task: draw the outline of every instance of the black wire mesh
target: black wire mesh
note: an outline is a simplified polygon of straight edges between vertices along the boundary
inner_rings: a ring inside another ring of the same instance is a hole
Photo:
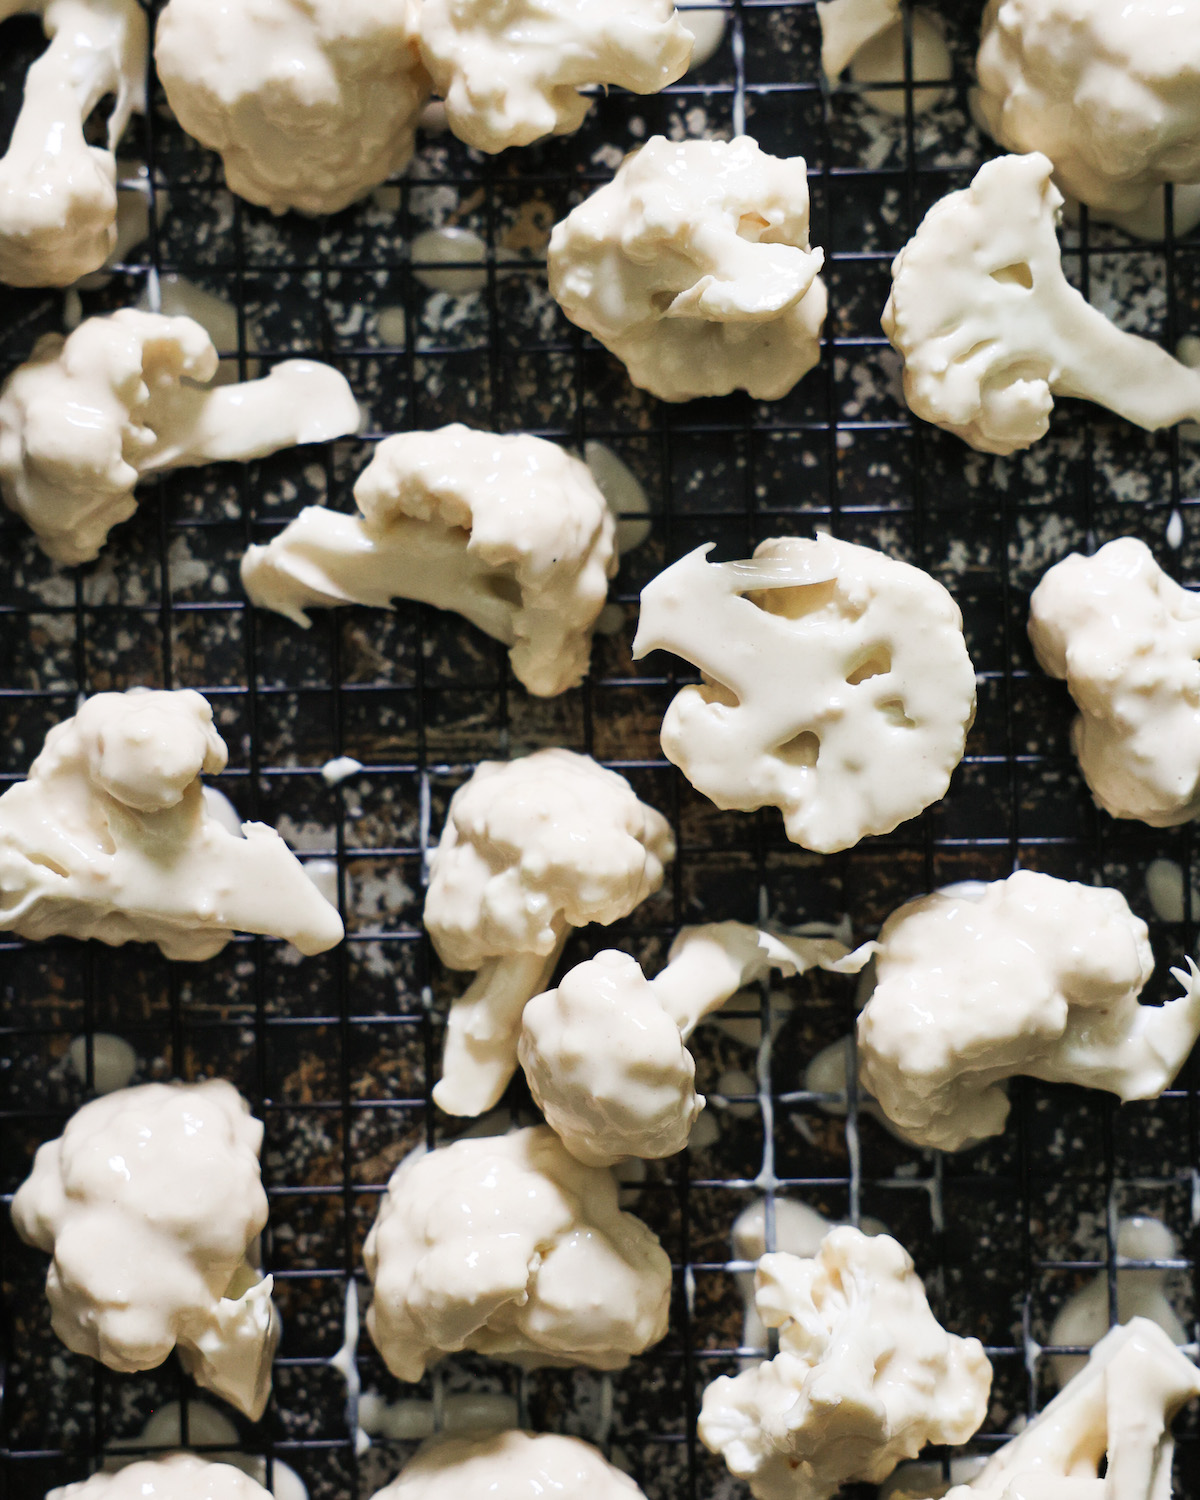
[[[444,135],[428,136],[407,176],[333,220],[273,219],[227,194],[216,162],[177,131],[159,98],[122,153],[149,166],[150,238],[82,303],[88,313],[128,304],[179,272],[236,307],[238,369],[303,352],[338,363],[370,414],[366,437],[251,465],[183,473],[142,488],[140,509],[90,568],[54,569],[11,517],[0,532],[0,783],[21,777],[50,725],[73,711],[78,695],[141,684],[202,689],[232,752],[220,785],[243,815],[274,822],[303,854],[333,860],[349,937],[334,953],[301,963],[285,945],[241,938],[207,965],[168,965],[147,949],[5,942],[0,1181],[6,1204],[36,1149],[93,1090],[96,1035],[118,1033],[137,1050],[136,1080],[221,1074],[239,1085],[266,1124],[264,1171],[272,1212],[264,1250],[285,1324],[271,1408],[240,1446],[295,1469],[313,1496],[369,1494],[396,1471],[412,1444],[381,1435],[364,1451],[334,1354],[343,1341],[347,1288],[362,1281],[361,1244],[390,1171],[412,1146],[454,1134],[429,1104],[445,1005],[458,983],[432,966],[420,926],[424,861],[450,795],[475,762],[565,743],[617,767],[674,822],[681,851],[666,888],[614,934],[652,965],[682,922],[704,917],[836,922],[848,913],[860,938],[907,897],[954,880],[999,878],[1018,865],[1118,886],[1152,926],[1160,980],[1193,941],[1196,862],[1191,832],[1112,824],[1090,805],[1069,752],[1066,695],[1035,669],[1023,635],[1028,588],[1068,549],[1136,533],[1183,582],[1198,581],[1197,454],[1185,432],[1150,436],[1068,403],[1033,453],[997,461],[909,420],[879,321],[891,258],[935,199],[966,182],[990,148],[971,127],[966,102],[980,7],[944,4],[956,79],[935,111],[889,118],[818,80],[819,30],[812,0],[729,0],[725,41],[712,60],[658,98],[600,97],[579,136],[485,160]],[[734,1215],[763,1194],[800,1197],[834,1218],[876,1216],[912,1250],[941,1317],[987,1344],[998,1378],[982,1451],[1048,1396],[1048,1327],[1067,1294],[1100,1270],[1115,1308],[1117,1219],[1141,1211],[1164,1219],[1182,1246],[1169,1271],[1176,1308],[1193,1332],[1200,1126],[1193,1066],[1160,1101],[1118,1109],[1102,1095],[1019,1083],[1008,1133],[967,1155],[943,1159],[899,1145],[849,1095],[844,1119],[802,1086],[806,1061],[852,1027],[853,989],[826,976],[788,1011],[769,991],[745,1018],[764,1049],[709,1026],[696,1035],[699,1088],[726,1098],[691,1152],[649,1170],[630,1203],[660,1233],[677,1270],[670,1336],[612,1380],[583,1372],[518,1372],[471,1357],[449,1361],[413,1393],[400,1390],[362,1338],[356,1367],[366,1392],[444,1403],[463,1389],[509,1393],[522,1421],[590,1436],[626,1462],[653,1500],[742,1493],[693,1437],[702,1386],[736,1364],[743,1323],[727,1239]],[[918,562],[960,599],[979,680],[979,715],[947,801],[893,835],[827,859],[788,846],[776,817],[717,813],[664,764],[656,736],[678,663],[630,660],[638,589],[668,561],[706,539],[739,556],[763,537],[816,526]],[[245,606],[236,578],[239,556],[310,502],[350,509],[350,485],[381,434],[453,421],[609,445],[643,481],[654,515],[652,539],[625,559],[613,596],[624,606],[620,629],[599,638],[587,685],[553,702],[532,701],[511,681],[504,653],[457,620],[417,606],[320,614],[310,634]],[[780,403],[724,399],[666,408],[631,388],[618,364],[563,320],[544,288],[548,229],[647,135],[727,135],[744,127],[772,153],[805,155],[812,171],[814,242],[826,248],[830,307],[822,365]],[[6,1300],[0,1465],[7,1494],[36,1497],[134,1443],[151,1411],[178,1399],[185,1442],[194,1436],[195,1393],[175,1366],[124,1378],[68,1353],[54,1340],[41,1291],[45,1260],[17,1243],[4,1213],[0,1239]],[[1190,235],[1143,247],[1086,222],[1069,238],[1068,271],[1117,321],[1170,343],[1200,323],[1200,242]],[[446,224],[474,230],[488,246],[484,286],[463,296],[426,289],[410,248],[421,229]],[[0,289],[0,374],[63,320],[61,294]],[[21,20],[0,30],[0,129],[5,139],[41,31]],[[1177,866],[1180,911],[1150,905],[1145,871],[1156,858]],[[1195,1443],[1184,1436],[1180,1493],[1200,1493]],[[320,768],[347,753],[364,769],[330,786]],[[585,933],[567,956],[572,962],[615,936]]]

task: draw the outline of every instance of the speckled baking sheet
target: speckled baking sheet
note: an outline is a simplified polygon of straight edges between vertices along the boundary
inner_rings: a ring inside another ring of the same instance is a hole
[[[264,1120],[271,1221],[264,1247],[285,1324],[267,1419],[241,1429],[243,1449],[286,1461],[315,1497],[368,1495],[399,1468],[411,1444],[358,1438],[346,1378],[330,1361],[343,1343],[348,1287],[363,1283],[360,1246],[391,1168],[415,1145],[454,1133],[428,1103],[445,1004],[454,990],[420,934],[423,859],[451,793],[477,761],[564,743],[619,767],[675,824],[681,852],[665,890],[616,931],[617,940],[654,962],[681,921],[725,917],[849,923],[861,939],[901,900],[953,880],[1002,877],[1018,865],[1118,886],[1152,927],[1163,997],[1167,966],[1193,947],[1199,873],[1192,832],[1114,824],[1091,807],[1069,752],[1067,695],[1036,671],[1023,633],[1029,587],[1068,549],[1134,533],[1184,582],[1198,581],[1198,445],[1182,432],[1148,436],[1092,410],[1061,402],[1049,437],[1027,456],[990,459],[909,420],[879,323],[891,259],[931,202],[967,181],[987,151],[965,109],[979,4],[942,3],[956,53],[956,88],[928,117],[884,119],[844,88],[831,95],[817,83],[818,26],[812,0],[731,0],[726,40],[711,62],[659,98],[601,97],[579,136],[486,160],[444,135],[427,135],[407,177],[332,220],[275,219],[229,196],[216,160],[183,137],[161,104],[126,136],[125,158],[151,164],[154,235],[106,285],[81,297],[87,313],[134,302],[152,270],[182,273],[239,308],[239,355],[321,354],[344,369],[370,416],[367,436],[251,465],[186,472],[142,488],[140,509],[90,568],[57,570],[11,518],[0,532],[0,773],[16,779],[79,694],[140,684],[199,688],[213,701],[231,760],[219,783],[243,815],[274,822],[303,854],[335,859],[348,941],[317,960],[247,938],[204,965],[170,965],[145,948],[3,944],[0,1189],[11,1195],[33,1152],[89,1093],[67,1056],[73,1037],[116,1032],[137,1049],[136,1080],[221,1074],[238,1084]],[[512,1395],[524,1421],[597,1439],[659,1500],[745,1495],[692,1435],[703,1384],[735,1363],[743,1309],[728,1263],[731,1220],[768,1185],[834,1216],[874,1215],[910,1247],[941,1317],[986,1341],[997,1373],[982,1449],[1047,1394],[1047,1330],[1062,1300],[1107,1262],[1120,1215],[1157,1214],[1179,1237],[1170,1293],[1193,1327],[1200,1126],[1193,1066],[1162,1100],[1118,1109],[1103,1095],[1018,1083],[1010,1129],[985,1148],[943,1160],[901,1146],[852,1103],[849,1122],[802,1088],[807,1060],[852,1027],[853,983],[825,976],[749,1012],[747,1039],[778,1031],[766,1052],[710,1026],[695,1037],[700,1088],[746,1094],[710,1108],[700,1146],[650,1171],[629,1202],[660,1233],[677,1269],[671,1333],[622,1374],[532,1373],[471,1358],[449,1360],[414,1393],[400,1390],[363,1336],[356,1351],[362,1390],[388,1402],[484,1389]],[[716,813],[663,762],[656,733],[679,663],[630,660],[638,588],[667,562],[704,539],[737,557],[766,535],[807,532],[816,524],[924,566],[957,595],[980,678],[979,714],[947,800],[893,835],[827,859],[788,846],[777,817]],[[644,482],[655,518],[651,540],[625,559],[616,586],[624,621],[599,641],[586,686],[551,702],[533,701],[511,680],[504,652],[458,620],[417,606],[319,613],[309,634],[244,604],[238,558],[308,502],[351,509],[350,486],[380,434],[453,421],[609,445]],[[543,258],[549,227],[648,134],[729,136],[741,120],[767,150],[809,159],[816,243],[826,247],[831,308],[822,363],[786,400],[763,406],[739,397],[666,408],[631,388],[619,365],[565,321],[547,294]],[[6,1300],[0,1464],[13,1500],[81,1476],[138,1435],[157,1406],[192,1394],[174,1363],[141,1377],[114,1375],[58,1346],[40,1293],[45,1261],[15,1241],[5,1212],[0,1237]],[[1200,240],[1147,247],[1086,227],[1071,238],[1068,270],[1120,324],[1165,340],[1200,329]],[[473,228],[491,247],[486,288],[466,296],[427,291],[413,275],[409,245],[423,227]],[[26,356],[38,334],[64,325],[63,295],[0,289],[0,373]],[[22,20],[0,29],[0,139],[5,139],[40,30]],[[1175,862],[1183,912],[1150,904],[1145,872],[1157,859]],[[1185,1435],[1178,1494],[1200,1494],[1200,1462]],[[319,768],[346,753],[364,768],[331,788]],[[594,929],[574,940],[570,961],[615,937]],[[533,1115],[515,1086],[509,1101],[520,1119]]]

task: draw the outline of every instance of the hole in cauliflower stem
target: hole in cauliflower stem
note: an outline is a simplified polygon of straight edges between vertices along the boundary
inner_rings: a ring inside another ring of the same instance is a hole
[[[737,236],[757,242],[765,231],[770,228],[770,221],[757,212],[747,212],[740,217],[737,230]]]
[[[651,294],[650,301],[652,306],[657,313],[664,315],[668,312],[678,296],[678,292],[670,289],[662,289]]]
[[[998,268],[990,273],[991,279],[1002,284],[1011,285],[1018,285],[1028,290],[1033,290],[1033,276],[1030,266],[1026,263],[1017,262]]]
[[[516,579],[506,573],[496,572],[488,575],[482,582],[482,586],[495,597],[514,608],[520,608],[522,601],[520,586]]]
[[[897,698],[882,701],[877,706],[879,713],[897,727],[910,728],[917,728],[916,723],[907,714],[902,700]]]
[[[757,590],[746,593],[745,597],[759,608],[770,614],[796,620],[812,615],[832,605],[842,614],[851,615],[851,610],[844,610],[837,598],[837,579],[817,583],[765,590]]]
[[[801,732],[777,749],[774,753],[780,759],[795,767],[810,768],[817,766],[820,748],[820,740],[816,733],[807,730]]]
[[[877,647],[846,676],[847,685],[858,685],[872,678],[885,675],[891,671],[892,663],[890,651],[885,647]]]

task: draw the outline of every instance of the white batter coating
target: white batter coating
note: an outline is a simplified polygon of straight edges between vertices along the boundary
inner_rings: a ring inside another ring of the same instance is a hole
[[[98,1472],[87,1479],[48,1491],[46,1500],[271,1500],[270,1493],[242,1470],[224,1462],[212,1463],[192,1454],[179,1452],[154,1460],[142,1460],[126,1466],[115,1472]]]
[[[396,1479],[375,1495],[374,1500],[543,1500],[546,1496],[561,1500],[645,1500],[635,1481],[608,1463],[596,1449],[577,1438],[547,1433],[534,1434],[518,1430],[503,1430],[476,1436],[444,1435],[425,1442]]]

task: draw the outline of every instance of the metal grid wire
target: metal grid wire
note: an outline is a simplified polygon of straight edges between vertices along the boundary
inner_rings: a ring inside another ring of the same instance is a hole
[[[988,151],[965,108],[980,7],[942,6],[955,56],[954,88],[934,112],[889,119],[820,80],[813,0],[728,0],[726,40],[713,60],[656,99],[602,96],[579,136],[488,160],[435,136],[395,187],[331,221],[275,220],[228,195],[214,160],[180,134],[159,101],[122,150],[149,167],[150,237],[106,285],[83,295],[87,313],[125,305],[181,272],[235,305],[239,370],[303,351],[344,368],[371,417],[366,437],[253,465],[174,475],[142,488],[140,509],[91,568],[57,571],[10,518],[0,540],[0,718],[4,784],[22,776],[49,726],[73,711],[78,695],[138,684],[199,687],[213,703],[232,758],[220,784],[243,815],[277,823],[302,853],[334,859],[348,938],[334,953],[300,964],[282,944],[241,938],[208,965],[168,965],[151,950],[3,943],[5,1020],[0,1068],[0,1160],[6,1204],[34,1151],[93,1090],[97,1034],[118,1033],[137,1049],[137,1080],[222,1074],[239,1085],[267,1126],[263,1169],[272,1209],[264,1250],[286,1326],[267,1419],[241,1429],[241,1449],[294,1467],[314,1496],[368,1494],[396,1471],[412,1444],[381,1438],[364,1451],[336,1354],[364,1237],[391,1169],[410,1148],[454,1134],[430,1103],[445,1004],[459,982],[432,964],[420,925],[424,863],[450,794],[476,763],[558,743],[595,753],[672,818],[681,848],[666,889],[614,933],[580,935],[567,962],[614,939],[653,965],[680,924],[702,918],[851,921],[863,938],[902,900],[952,880],[1001,877],[1019,865],[1118,886],[1150,921],[1161,975],[1192,943],[1195,862],[1191,832],[1112,824],[1090,805],[1069,754],[1066,694],[1037,674],[1023,636],[1028,588],[1069,549],[1133,532],[1184,582],[1197,581],[1196,452],[1178,432],[1150,437],[1068,402],[1032,455],[993,461],[909,420],[879,322],[890,260],[933,200],[967,181]],[[1164,1264],[1180,1316],[1194,1317],[1200,1123],[1193,1066],[1160,1101],[1118,1109],[1102,1095],[1018,1082],[1008,1132],[979,1150],[946,1159],[902,1147],[849,1099],[804,1091],[804,1063],[852,1026],[853,990],[826,976],[788,1012],[769,990],[744,1018],[758,1047],[706,1027],[696,1037],[699,1087],[719,1096],[703,1145],[649,1171],[629,1202],[661,1235],[676,1269],[668,1340],[614,1378],[450,1360],[414,1392],[442,1414],[452,1393],[480,1388],[513,1396],[522,1421],[590,1436],[629,1465],[653,1500],[743,1493],[694,1439],[703,1385],[736,1364],[742,1316],[727,1239],[734,1214],[757,1198],[798,1197],[834,1217],[877,1216],[912,1250],[941,1317],[985,1341],[998,1375],[981,1451],[1048,1398],[1047,1329],[1066,1295],[1099,1271],[1116,1306],[1116,1221],[1126,1213],[1155,1213],[1177,1233],[1180,1257]],[[737,557],[766,535],[809,532],[814,524],[918,562],[959,598],[980,680],[978,719],[947,801],[893,835],[827,859],[788,846],[775,815],[717,814],[661,760],[656,733],[679,663],[629,657],[638,588],[667,562],[704,539]],[[625,559],[614,595],[625,607],[622,629],[600,639],[586,686],[547,704],[512,684],[504,654],[456,620],[420,607],[323,613],[309,634],[246,607],[236,581],[240,552],[315,500],[350,509],[349,487],[380,435],[453,421],[609,445],[644,481],[654,514],[652,540]],[[547,230],[649,133],[728,135],[744,127],[775,154],[804,154],[812,168],[814,242],[826,248],[831,305],[821,366],[786,400],[762,406],[740,397],[667,408],[631,390],[619,366],[557,314],[543,287]],[[45,1260],[16,1243],[5,1212],[0,1241],[6,1299],[0,1459],[7,1494],[36,1497],[132,1445],[154,1409],[181,1400],[183,1441],[193,1437],[195,1394],[175,1367],[123,1378],[60,1348],[39,1293]],[[1196,240],[1140,246],[1084,221],[1069,242],[1068,271],[1106,312],[1169,343],[1200,324]],[[413,237],[439,222],[473,229],[487,242],[486,285],[467,296],[430,293],[414,273]],[[64,317],[60,295],[0,289],[0,374]],[[21,21],[0,31],[0,131],[5,139],[40,32]],[[1155,858],[1175,862],[1180,911],[1149,906],[1145,872]],[[363,1388],[391,1402],[403,1394],[362,1338],[354,1365]],[[1184,1433],[1179,1493],[1200,1493],[1197,1447]],[[319,768],[346,753],[365,769],[330,787]]]

